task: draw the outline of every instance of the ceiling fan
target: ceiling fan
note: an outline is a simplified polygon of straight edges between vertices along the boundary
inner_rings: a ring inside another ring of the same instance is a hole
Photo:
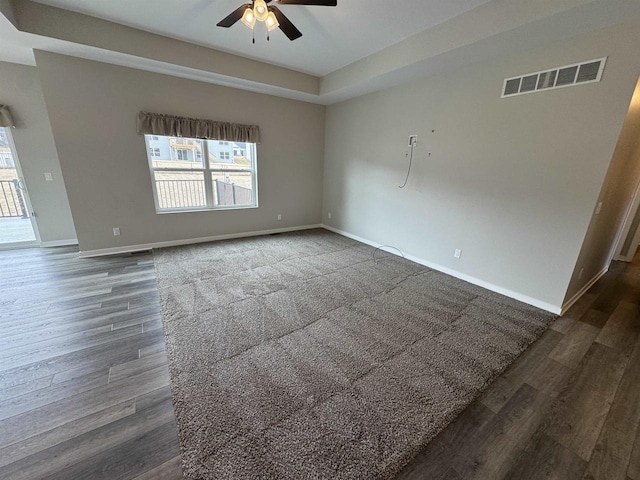
[[[242,5],[218,23],[217,26],[226,28],[230,27],[240,20],[251,29],[254,28],[256,21],[264,22],[269,32],[279,27],[286,36],[292,41],[303,35],[284,14],[274,5],[267,5],[272,2],[284,5],[332,6],[337,6],[337,0],[252,0],[252,2]]]

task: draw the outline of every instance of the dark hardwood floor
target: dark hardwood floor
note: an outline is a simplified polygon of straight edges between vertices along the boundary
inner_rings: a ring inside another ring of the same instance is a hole
[[[77,248],[15,250],[0,252],[0,479],[175,479],[182,478],[180,451],[169,386],[168,372],[153,261],[150,253],[95,259],[79,259]]]
[[[613,263],[609,272],[598,282],[562,317],[451,424],[399,475],[398,480],[491,479],[531,480],[537,479],[572,480],[640,480],[640,255],[631,264]]]
[[[31,249],[0,252],[0,479],[177,479],[182,477],[179,447],[169,387],[167,363],[151,253],[94,259],[79,259],[75,248]],[[459,418],[448,427],[400,474],[399,479],[573,479],[640,480],[640,257],[632,265],[614,263],[611,270],[504,373]]]

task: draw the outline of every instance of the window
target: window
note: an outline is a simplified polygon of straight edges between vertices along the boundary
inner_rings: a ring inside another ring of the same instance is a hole
[[[220,152],[220,160],[223,161],[229,161],[230,159],[230,153],[228,152]]]
[[[246,155],[231,157],[230,152],[219,152],[220,142],[218,141],[160,136],[153,144],[159,144],[157,156],[153,148],[149,148],[149,142],[153,141],[150,135],[145,136],[157,212],[186,211],[233,208],[250,208],[258,206],[257,193],[256,146],[250,143],[242,144]],[[225,163],[221,163],[222,155],[226,154]],[[170,158],[162,158],[163,154]]]
[[[152,136],[152,140],[157,141],[159,140],[159,137],[157,136]]]
[[[160,155],[160,149],[158,148],[149,148],[150,154],[150,156],[159,157]]]

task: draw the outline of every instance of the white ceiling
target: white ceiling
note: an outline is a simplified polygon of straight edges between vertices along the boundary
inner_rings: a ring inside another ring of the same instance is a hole
[[[278,30],[267,44],[264,30],[254,46],[251,42],[251,31],[240,22],[227,30],[214,25],[245,0],[34,0],[0,1],[0,61],[35,65],[34,50],[50,52],[309,102],[328,105],[426,76],[526,50],[640,17],[640,0],[508,0],[509,8],[505,8],[505,0],[403,0],[401,8],[389,0],[340,0],[338,7],[309,7],[288,5],[281,7],[305,35],[292,43]],[[316,78],[289,70],[259,64],[232,54],[255,59],[311,74]],[[191,42],[183,43],[146,34],[142,30]],[[72,11],[102,19],[96,20],[63,11]],[[358,16],[358,9],[364,5],[370,8]],[[116,24],[128,25],[137,30],[123,29]],[[194,43],[206,48],[193,48]]]
[[[279,30],[272,32],[268,43],[265,28],[256,28],[256,43],[252,44],[252,31],[240,22],[228,29],[217,27],[218,22],[248,0],[35,0],[41,3],[89,15],[158,34],[218,49],[318,76],[323,76],[426,29],[432,27],[490,0],[405,0],[401,1],[383,0],[338,0],[338,7],[322,7],[283,5],[278,6],[304,35],[291,43]]]

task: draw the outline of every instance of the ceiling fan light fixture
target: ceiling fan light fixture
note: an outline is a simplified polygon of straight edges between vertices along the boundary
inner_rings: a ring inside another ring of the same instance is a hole
[[[266,27],[269,32],[279,27],[279,23],[274,13],[273,12],[269,12],[265,22]]]
[[[251,0],[251,2],[244,0],[247,2],[237,8],[219,22],[217,24],[218,27],[229,28],[241,20],[246,25],[254,31],[256,22],[265,22],[265,26],[269,32],[278,27],[289,40],[293,41],[301,37],[302,34],[280,9],[270,2],[285,5],[337,6],[337,0]]]
[[[241,20],[245,25],[252,29],[254,28],[256,21],[256,17],[254,14],[253,9],[249,8],[246,8],[242,17]]]
[[[264,0],[254,0],[253,8],[253,12],[257,20],[264,22],[267,18],[269,14],[268,8]]]

